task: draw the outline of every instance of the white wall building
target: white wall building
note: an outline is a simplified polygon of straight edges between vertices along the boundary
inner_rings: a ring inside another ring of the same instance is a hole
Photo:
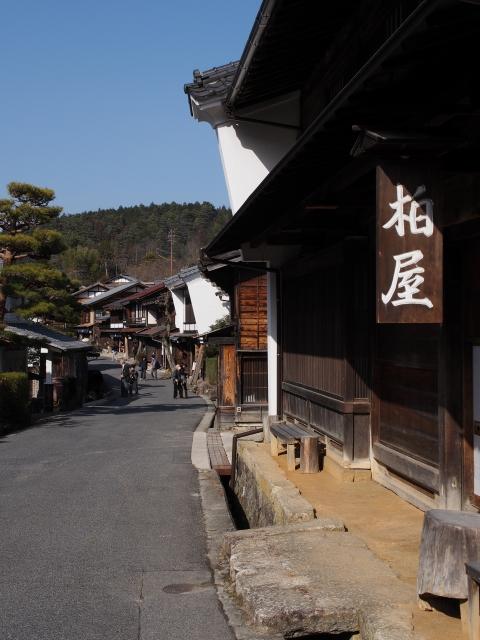
[[[213,324],[230,313],[230,304],[223,294],[208,280],[203,276],[198,267],[196,266],[183,269],[177,274],[164,280],[165,285],[170,289],[175,309],[175,324],[181,333],[196,333],[200,335],[208,332]]]
[[[236,213],[249,196],[294,144],[297,138],[300,114],[298,93],[292,93],[280,97],[274,101],[268,101],[251,108],[232,113],[226,102],[229,88],[237,73],[239,63],[235,62],[203,72],[194,71],[194,82],[185,86],[185,90],[189,97],[192,115],[200,122],[207,122],[215,130],[232,212]]]
[[[185,85],[185,91],[188,95],[191,113],[200,122],[207,122],[215,130],[232,212],[236,213],[260,184],[295,144],[300,130],[300,100],[298,92],[287,93],[267,101],[258,101],[247,108],[235,107],[236,92],[240,89],[243,77],[248,66],[248,52],[240,62],[234,62],[202,72],[194,70],[193,83]],[[277,291],[276,275],[271,271],[268,275],[268,341],[269,415],[277,415],[278,366]],[[240,260],[258,262],[264,261],[261,247],[254,249],[244,247]],[[270,261],[266,261],[266,266],[275,267]]]

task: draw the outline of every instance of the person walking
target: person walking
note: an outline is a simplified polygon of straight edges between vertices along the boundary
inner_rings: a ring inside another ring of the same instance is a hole
[[[127,397],[129,393],[130,365],[125,360],[122,364],[121,378],[120,382],[121,386],[121,397]]]
[[[139,366],[140,370],[140,378],[142,379],[146,379],[147,364],[147,360],[146,356],[143,356]]]
[[[131,365],[129,370],[128,385],[128,395],[134,395],[132,394],[138,395],[138,373],[136,369],[135,364]]]
[[[173,396],[175,400],[178,397],[183,398],[183,389],[182,380],[181,365],[177,364],[174,371],[172,378],[173,378],[173,388],[174,394]]]
[[[160,368],[160,364],[158,360],[155,352],[153,352],[151,359],[151,374],[152,378],[157,379],[158,379],[158,369]]]
[[[180,368],[181,376],[181,386],[183,393],[183,397],[187,398],[187,375],[185,365],[182,364]]]

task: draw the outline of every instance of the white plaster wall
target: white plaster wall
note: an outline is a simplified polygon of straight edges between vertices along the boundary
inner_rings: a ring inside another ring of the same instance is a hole
[[[198,333],[200,334],[210,331],[210,326],[230,312],[230,306],[228,302],[222,302],[218,296],[214,294],[219,290],[208,280],[198,273],[189,278],[185,278],[190,296],[195,316]]]
[[[251,194],[294,144],[298,136],[298,130],[270,124],[247,122],[241,119],[233,120],[227,117],[223,105],[217,101],[201,105],[192,100],[192,110],[198,121],[208,122],[216,131],[221,159],[232,212],[236,212]],[[288,125],[298,126],[300,117],[298,93],[292,93],[269,102],[263,103],[247,110],[242,110],[238,116]]]
[[[185,316],[185,308],[183,291],[180,287],[179,289],[171,289],[172,298],[175,310],[175,326],[181,331],[183,331],[183,328]]]
[[[277,397],[278,389],[278,350],[277,327],[277,296],[276,273],[272,272],[267,272],[267,316],[268,320],[267,339],[268,386],[268,412],[269,416],[276,416],[278,413],[278,401]]]
[[[245,122],[238,122],[234,124],[217,126],[217,132],[220,154],[232,212],[236,213],[249,196],[257,187],[293,145],[297,135],[294,130],[273,127]]]
[[[151,311],[147,310],[147,319],[146,317],[147,325],[149,326],[153,325],[151,326],[157,325],[157,323],[156,319],[154,315]]]

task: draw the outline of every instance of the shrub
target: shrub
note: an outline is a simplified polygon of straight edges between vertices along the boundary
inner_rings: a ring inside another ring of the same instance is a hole
[[[27,374],[23,372],[6,372],[0,374],[0,424],[3,426],[24,426],[30,422],[30,416],[29,383]]]

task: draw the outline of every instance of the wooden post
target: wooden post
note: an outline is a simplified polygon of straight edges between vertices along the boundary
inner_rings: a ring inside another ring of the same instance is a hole
[[[272,434],[271,433],[270,442],[271,455],[277,457],[279,452],[277,438]]]
[[[300,453],[300,471],[304,473],[317,473],[319,469],[318,440],[318,436],[306,436],[301,438]]]
[[[296,466],[295,447],[296,447],[295,443],[288,443],[287,446],[287,469],[290,471],[294,471]]]
[[[270,431],[270,418],[268,415],[264,415],[263,418],[262,422],[263,424],[263,428],[264,442],[268,444],[270,441],[270,436],[271,438]]]
[[[468,621],[469,631],[471,640],[480,640],[480,609],[479,586],[476,581],[469,577]]]
[[[175,363],[174,363],[170,340],[166,337],[162,337],[162,342],[169,366],[172,372],[172,374],[175,367]]]
[[[480,562],[466,563],[466,570],[468,578],[468,607],[466,617],[461,605],[462,624],[464,624],[464,633],[467,632],[469,640],[480,640],[480,601],[479,592],[480,570]]]
[[[196,360],[195,370],[194,370],[191,383],[193,387],[197,382],[200,375],[203,362],[205,355],[205,345],[201,344],[199,348]]]

